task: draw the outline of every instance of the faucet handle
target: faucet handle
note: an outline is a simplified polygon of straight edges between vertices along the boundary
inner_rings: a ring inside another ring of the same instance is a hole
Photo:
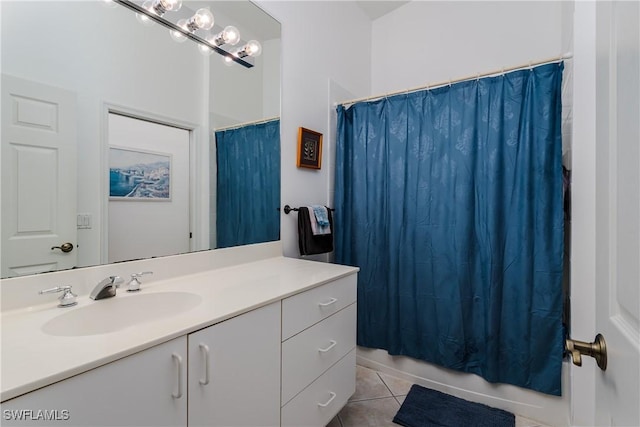
[[[39,294],[55,293],[59,292],[63,292],[63,295],[59,298],[60,304],[59,302],[58,307],[70,307],[77,304],[76,298],[78,296],[71,291],[72,287],[70,286],[58,286],[56,287],[47,289],[39,291]]]
[[[120,276],[109,276],[109,278],[111,281],[112,286],[114,286],[117,288],[119,288],[124,281]]]
[[[140,290],[140,288],[141,282],[138,280],[141,276],[146,275],[150,275],[154,273],[151,271],[146,271],[144,272],[137,273],[133,273],[132,272],[130,281],[128,283],[128,292],[136,292]]]

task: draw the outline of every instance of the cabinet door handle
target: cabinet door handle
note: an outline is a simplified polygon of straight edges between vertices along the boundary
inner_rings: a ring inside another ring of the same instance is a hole
[[[337,342],[334,340],[330,340],[330,344],[328,347],[324,348],[319,348],[318,351],[322,353],[328,352],[330,350],[337,345]]]
[[[328,406],[334,400],[336,396],[336,393],[332,392],[330,392],[330,396],[329,400],[324,403],[318,403],[318,406],[323,408]]]
[[[200,350],[204,359],[204,379],[200,379],[199,382],[201,385],[205,385],[209,384],[209,348],[206,344],[200,343],[199,346]]]
[[[172,356],[176,366],[176,373],[177,391],[172,393],[172,398],[178,399],[182,397],[182,359],[180,355],[173,353]]]
[[[321,307],[326,307],[331,305],[337,302],[337,299],[335,298],[331,298],[328,302],[324,303],[319,303],[318,305]]]

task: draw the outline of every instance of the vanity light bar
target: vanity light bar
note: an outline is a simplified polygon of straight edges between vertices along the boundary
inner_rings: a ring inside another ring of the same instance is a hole
[[[155,22],[168,28],[169,30],[178,32],[195,42],[201,45],[203,45],[221,55],[247,68],[252,68],[254,65],[246,60],[224,50],[201,37],[153,13],[141,6],[129,0],[112,0],[113,2],[121,5],[135,12],[143,15]]]

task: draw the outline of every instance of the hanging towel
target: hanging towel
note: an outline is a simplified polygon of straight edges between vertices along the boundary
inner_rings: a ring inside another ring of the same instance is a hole
[[[312,208],[316,219],[318,224],[322,227],[328,226],[329,224],[328,219],[328,215],[327,213],[328,209],[324,206],[317,205],[313,205]]]
[[[322,235],[331,234],[331,227],[328,220],[328,207],[317,205],[312,206],[308,206],[307,209],[314,214],[310,214],[310,219],[311,227],[313,235]]]
[[[313,213],[308,207],[300,207],[298,213],[298,236],[300,255],[306,255],[319,254],[333,251],[333,235],[331,231],[333,227],[333,222],[331,212],[327,208],[327,216],[329,233],[325,234],[314,235],[311,224],[312,217],[317,222]]]

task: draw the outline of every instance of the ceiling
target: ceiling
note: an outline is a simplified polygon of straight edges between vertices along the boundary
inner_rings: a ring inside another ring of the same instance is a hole
[[[356,4],[369,16],[372,21],[377,19],[404,5],[410,1],[406,1],[394,0],[392,1],[356,1]]]

